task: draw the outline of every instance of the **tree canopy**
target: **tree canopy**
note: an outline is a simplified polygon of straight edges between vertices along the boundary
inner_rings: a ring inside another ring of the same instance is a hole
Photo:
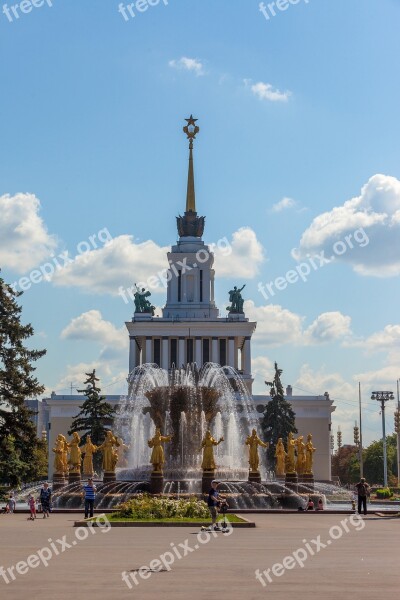
[[[37,396],[43,392],[44,388],[34,375],[36,368],[33,364],[45,354],[47,350],[34,350],[27,347],[26,342],[35,334],[31,324],[25,325],[21,323],[22,307],[16,302],[23,292],[17,292],[0,277],[0,480],[13,486],[25,481],[34,480],[43,475],[43,464],[39,465],[35,458],[42,447],[42,442],[37,438],[35,425],[32,420],[34,414],[25,404],[25,400]]]
[[[270,388],[270,393],[271,399],[268,403],[265,408],[263,419],[261,425],[265,441],[269,442],[269,448],[267,454],[270,465],[275,464],[275,450],[278,439],[281,438],[285,442],[290,432],[295,433],[298,431],[295,425],[295,414],[290,403],[284,397],[284,391],[281,381],[282,371],[275,361],[275,372],[273,382],[265,381],[266,385]]]

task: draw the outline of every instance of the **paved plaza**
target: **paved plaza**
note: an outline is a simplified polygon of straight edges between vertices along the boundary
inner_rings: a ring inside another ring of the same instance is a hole
[[[229,536],[219,533],[214,536],[205,533],[199,541],[197,528],[118,528],[86,530],[73,528],[73,515],[55,514],[47,520],[28,521],[25,514],[0,515],[0,564],[4,569],[0,578],[0,597],[5,600],[18,600],[25,598],[48,600],[69,600],[73,597],[102,599],[129,598],[172,600],[202,600],[211,596],[228,599],[290,598],[296,595],[336,600],[346,597],[354,599],[375,599],[382,594],[397,596],[400,579],[397,563],[399,541],[400,519],[367,516],[363,524],[357,521],[341,523],[347,516],[322,514],[274,515],[248,515],[257,524],[255,529],[233,530]],[[169,570],[151,573],[141,571],[144,577],[134,571],[158,559],[163,554]],[[37,556],[39,550],[48,562],[46,568]],[[127,575],[128,585],[122,579],[122,572],[133,572],[132,578]],[[13,567],[14,581],[8,569]],[[34,568],[27,566],[28,556],[30,561]],[[254,573],[259,568],[259,581]]]

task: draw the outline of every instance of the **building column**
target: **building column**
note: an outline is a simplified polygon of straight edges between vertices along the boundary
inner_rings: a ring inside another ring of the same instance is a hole
[[[161,360],[161,367],[166,370],[168,371],[169,367],[169,338],[167,337],[163,337],[162,339]]]
[[[151,337],[146,337],[145,348],[145,362],[148,363],[152,363],[153,361],[153,352],[152,354],[153,347],[153,341]]]
[[[230,367],[235,367],[235,339],[234,337],[230,337],[229,336],[228,341],[227,363]]]
[[[214,337],[212,338],[211,357],[211,361],[214,363],[218,363],[219,365],[219,353],[218,342],[218,338]]]
[[[136,338],[132,337],[130,338],[129,361],[129,372],[130,372],[136,367],[140,365],[140,349],[137,342]]]
[[[214,281],[215,273],[215,272],[212,268],[210,271],[211,278],[210,283],[210,299],[211,303],[214,303],[214,287],[215,279]]]
[[[201,368],[202,364],[202,355],[201,338],[196,336],[195,341],[194,356],[194,360],[197,364],[197,368]]]
[[[177,367],[180,368],[184,365],[186,364],[185,357],[185,338],[181,337],[180,337],[178,341],[178,363]]]
[[[251,340],[250,336],[245,338],[244,346],[242,352],[242,365],[243,373],[246,375],[251,375]],[[244,355],[243,357],[243,353],[244,351]]]

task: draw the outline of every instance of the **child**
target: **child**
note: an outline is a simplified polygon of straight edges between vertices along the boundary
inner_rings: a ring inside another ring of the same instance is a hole
[[[30,515],[29,520],[35,520],[36,518],[36,510],[35,499],[32,494],[29,494],[27,503],[28,503],[30,510]]]
[[[307,507],[307,511],[313,511],[314,509],[314,503],[311,497],[310,496],[308,502]]]

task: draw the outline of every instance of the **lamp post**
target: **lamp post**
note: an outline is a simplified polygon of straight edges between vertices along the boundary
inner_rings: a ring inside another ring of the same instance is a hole
[[[370,399],[379,401],[381,404],[382,426],[383,442],[383,451],[384,473],[384,487],[388,487],[387,466],[387,452],[386,443],[385,420],[385,402],[389,401],[394,399],[394,394],[390,391],[373,391]]]

